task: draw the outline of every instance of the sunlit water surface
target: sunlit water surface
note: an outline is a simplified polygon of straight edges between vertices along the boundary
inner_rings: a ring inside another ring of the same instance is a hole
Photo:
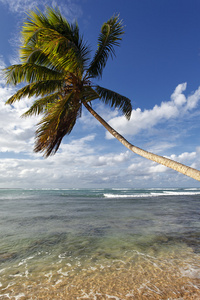
[[[128,300],[133,299],[200,299],[200,189],[162,189],[134,190],[129,189],[69,190],[8,190],[0,189],[0,299],[92,299]]]

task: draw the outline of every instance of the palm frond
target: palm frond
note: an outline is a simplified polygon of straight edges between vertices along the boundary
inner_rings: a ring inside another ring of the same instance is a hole
[[[52,70],[56,70],[58,71],[54,65],[53,61],[50,61],[47,55],[36,45],[33,47],[29,45],[30,46],[28,46],[21,48],[20,52],[21,54],[20,58],[22,63],[33,63],[39,65],[44,66]]]
[[[34,115],[38,115],[43,113],[46,112],[50,104],[54,103],[55,102],[60,98],[60,92],[55,93],[48,96],[35,100],[33,104],[29,109],[29,110],[25,112],[22,116],[23,117],[28,117]]]
[[[56,153],[64,136],[70,134],[75,124],[77,119],[80,115],[81,104],[75,105],[77,106],[72,105],[73,99],[73,93],[67,95],[65,101],[59,101],[52,105],[47,112],[44,117],[38,125],[39,126],[36,132],[36,141],[34,151],[37,152],[44,152],[44,156],[47,157]]]
[[[96,88],[96,90],[99,95],[102,102],[111,106],[112,107],[117,108],[122,111],[122,112],[128,120],[130,119],[132,110],[132,106],[131,101],[130,99],[119,94],[108,89],[101,87],[97,85]]]
[[[55,68],[61,70],[69,70],[74,71],[78,65],[82,65],[84,60],[80,64],[80,60],[77,54],[78,52],[76,48],[73,43],[60,34],[51,29],[47,28],[43,28],[33,33],[35,35],[30,38],[29,43],[25,44],[20,50],[20,55],[22,62],[30,62],[30,56],[32,61],[36,59],[41,63],[41,55],[43,60],[42,64],[52,65],[54,69]],[[35,39],[38,42],[34,42]]]
[[[78,58],[75,50],[72,43],[68,43],[68,41],[66,41],[65,37],[61,36],[58,36],[48,41],[45,40],[45,41],[42,48],[43,53],[47,55],[49,60],[53,62],[54,66],[58,69],[62,69],[62,70],[74,72],[78,67],[83,70],[83,66],[82,61],[80,62]]]
[[[85,69],[89,56],[89,50],[86,44],[84,43],[82,38],[75,36],[71,37],[70,36],[71,40],[67,38],[62,34],[56,31],[51,30],[49,33],[49,30],[43,34],[41,38],[42,38],[43,43],[41,47],[43,53],[47,55],[50,61],[53,61],[56,67],[66,70],[74,71],[78,68],[83,72]],[[77,33],[74,34],[77,35]]]
[[[90,86],[84,86],[82,89],[82,91],[80,95],[80,98],[84,100],[82,101],[90,102],[96,99],[100,98],[100,96],[95,89],[94,89]]]
[[[120,19],[119,21],[119,16],[113,16],[113,17],[103,24],[98,40],[98,48],[92,61],[88,70],[88,74],[89,73],[91,77],[101,77],[104,68],[108,59],[109,55],[113,58],[114,54],[115,56],[115,51],[114,46],[119,46],[120,42],[122,38],[120,37],[122,36],[124,32],[123,30],[124,28]]]
[[[55,10],[51,8],[47,8],[46,15],[41,12],[42,11],[37,10],[37,12],[32,11],[28,16],[28,20],[24,24],[22,31],[23,42],[23,46],[21,50],[21,56],[23,59],[25,58],[24,51],[27,47],[31,48],[37,45],[42,51],[45,54],[49,57],[49,60],[55,62],[55,58],[57,61],[57,66],[69,70],[71,67],[71,71],[76,69],[78,67],[84,69],[85,64],[88,60],[89,51],[87,45],[83,41],[79,34],[79,29],[77,24],[70,25],[61,15],[59,10]]]
[[[62,75],[61,73],[43,66],[37,65],[33,63],[25,63],[23,64],[19,64],[10,66],[4,69],[5,79],[6,77],[7,83],[7,84],[11,84],[16,85],[23,82],[28,82],[30,83],[42,80],[42,81],[47,80],[58,79],[62,79]]]
[[[52,29],[54,28],[53,21],[58,26],[65,21],[62,17],[58,9],[54,14],[54,9],[47,7],[46,10],[46,14],[41,12],[38,8],[27,13],[27,19],[23,24],[22,30],[21,32],[23,45],[26,45],[30,43],[30,41],[34,39],[36,41],[40,30],[47,29]],[[65,30],[68,28],[70,31],[70,26],[68,22],[66,22],[66,26]],[[57,16],[57,17],[56,21],[55,18],[51,16],[53,15],[53,14]],[[59,19],[60,16],[60,21]],[[60,22],[61,19],[61,23]]]
[[[28,97],[37,96],[35,97],[41,96],[45,96],[54,92],[57,91],[61,90],[62,87],[64,82],[62,81],[64,80],[47,80],[45,81],[41,81],[27,85],[24,87],[20,89],[12,96],[6,101],[6,104],[12,104],[16,101],[21,99],[22,98],[28,96]]]

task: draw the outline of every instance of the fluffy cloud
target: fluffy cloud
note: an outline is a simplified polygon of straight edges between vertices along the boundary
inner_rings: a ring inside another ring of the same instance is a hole
[[[167,102],[163,102],[159,105],[155,105],[152,109],[143,111],[139,108],[133,110],[130,121],[127,121],[125,117],[120,116],[113,118],[109,121],[109,124],[123,135],[129,135],[133,136],[137,134],[143,130],[148,130],[152,128],[161,123],[168,121],[172,119],[181,117],[182,118],[190,111],[196,107],[200,99],[200,87],[191,95],[187,97],[182,93],[186,90],[187,83],[183,83],[178,85],[175,90],[171,96],[171,100]],[[107,138],[113,138],[109,133],[105,133]]]
[[[0,106],[0,152],[13,152],[17,153],[22,152],[31,152],[30,148],[32,148],[34,132],[35,130],[35,126],[39,119],[40,118],[36,117],[25,119],[20,117],[27,109],[30,104],[30,99],[26,98],[24,101],[16,102],[13,106],[5,105],[6,100],[15,92],[15,89],[5,86],[3,80],[0,83],[0,99],[1,97]]]
[[[54,156],[50,157],[47,159],[42,159],[39,155],[35,155],[35,157],[24,158],[0,159],[0,187],[24,187],[28,188],[33,187],[84,187],[99,186],[113,182],[117,182],[118,184],[121,176],[119,173],[120,165],[122,170],[125,170],[124,163],[127,163],[127,152],[116,155],[110,152],[110,155],[100,156],[101,165],[98,165],[99,155],[95,149],[95,147],[91,148],[91,143],[95,137],[93,136],[87,136],[83,138],[74,140],[71,143],[62,145],[60,151]]]
[[[111,166],[115,165],[119,163],[125,162],[129,160],[131,155],[129,151],[126,151],[126,152],[114,155],[112,153],[110,154],[105,155],[97,157],[95,160],[94,165],[99,166]]]

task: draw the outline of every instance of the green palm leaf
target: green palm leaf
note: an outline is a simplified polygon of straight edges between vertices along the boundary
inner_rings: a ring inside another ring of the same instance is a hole
[[[121,41],[121,37],[124,32],[123,30],[124,28],[122,24],[122,21],[120,21],[118,16],[113,16],[113,17],[103,24],[98,40],[98,48],[88,70],[88,74],[89,73],[91,77],[98,77],[100,78],[109,56],[110,54],[112,58],[115,54],[114,46],[119,46],[119,41]]]
[[[64,82],[63,80],[48,80],[44,81],[41,81],[27,85],[24,87],[20,89],[12,96],[7,100],[6,104],[12,104],[16,101],[21,99],[22,98],[28,96],[28,97],[37,96],[35,97],[41,96],[45,96],[48,94],[55,93],[53,92],[61,90],[62,87]]]
[[[71,27],[70,25],[65,18],[63,18],[59,10],[60,9],[55,9],[48,7],[46,9],[46,13],[43,13],[38,9],[27,14],[27,20],[23,23],[22,32],[21,32],[23,40],[23,45],[25,45],[29,44],[32,39],[36,37],[37,37],[41,30],[51,29],[54,30],[58,30],[63,33],[68,37],[72,36],[71,35]]]
[[[120,109],[127,119],[130,119],[132,110],[131,100],[130,99],[119,94],[108,89],[101,87],[97,85],[96,88],[96,90],[99,95],[102,102],[111,106],[112,107]]]
[[[101,97],[99,95],[91,86],[84,86],[83,88],[80,96],[83,102],[85,101],[88,102],[92,101]]]
[[[21,50],[21,55],[24,59],[26,56],[26,47],[30,48],[37,44],[44,54],[48,55],[50,60],[53,60],[57,67],[62,68],[73,71],[79,66],[80,69],[81,64],[84,71],[84,66],[88,59],[89,52],[88,48],[79,34],[79,29],[77,23],[71,25],[63,18],[58,10],[56,11],[48,7],[47,9],[46,15],[39,11],[30,13],[27,22],[24,24],[22,32],[23,42],[23,46]]]
[[[57,151],[64,136],[70,134],[75,124],[77,119],[80,115],[81,104],[73,105],[74,97],[74,93],[69,93],[66,98],[61,101],[57,102],[50,107],[44,117],[38,125],[39,127],[36,132],[36,141],[34,151],[37,152],[44,152],[44,156],[47,157],[53,154]]]
[[[39,81],[40,80],[44,81],[44,80],[61,79],[62,79],[63,75],[59,72],[48,68],[44,66],[33,64],[35,63],[23,63],[25,64],[12,65],[5,69],[4,70],[5,77],[7,81],[7,84],[11,84],[16,85],[23,82],[30,82],[30,83]]]
[[[48,55],[44,54],[44,52],[42,50],[35,46],[35,47],[28,46],[21,49],[21,61],[24,63],[33,63],[38,65],[45,66],[50,69],[59,71],[55,66],[53,62],[48,58]]]
[[[28,117],[32,115],[38,115],[43,113],[47,111],[49,104],[51,104],[55,102],[59,99],[60,95],[60,92],[59,92],[52,94],[48,96],[35,100],[33,104],[28,111],[27,111],[21,116],[24,117]]]

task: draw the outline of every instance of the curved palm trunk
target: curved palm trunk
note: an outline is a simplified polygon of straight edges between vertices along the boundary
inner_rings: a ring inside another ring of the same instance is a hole
[[[103,126],[117,139],[126,147],[133,152],[141,156],[158,163],[175,170],[179,172],[196,180],[200,181],[200,171],[182,164],[172,160],[152,153],[144,150],[135,146],[130,143],[122,136],[116,131],[103,119],[86,103],[83,103],[86,108]]]

